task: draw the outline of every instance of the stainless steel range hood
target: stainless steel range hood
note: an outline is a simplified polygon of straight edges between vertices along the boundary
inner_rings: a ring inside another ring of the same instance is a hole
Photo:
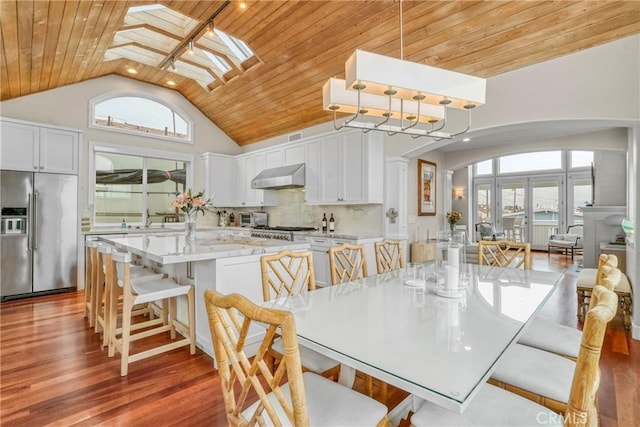
[[[251,187],[254,189],[283,189],[304,187],[305,181],[305,165],[303,163],[262,170],[251,182]]]

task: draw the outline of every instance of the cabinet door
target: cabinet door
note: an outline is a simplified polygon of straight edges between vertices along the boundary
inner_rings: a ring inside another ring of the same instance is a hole
[[[3,121],[0,126],[1,130],[0,151],[0,169],[28,171],[32,172],[38,171],[39,163],[39,143],[40,127]]]
[[[248,157],[242,157],[240,158],[236,158],[235,185],[234,183],[235,193],[235,205],[243,207],[248,205],[248,190],[247,178],[248,170]]]
[[[323,138],[321,154],[322,169],[321,180],[321,202],[330,203],[334,203],[342,201],[343,193],[341,190],[341,171],[343,168],[341,152],[342,145],[340,136]]]
[[[306,149],[305,176],[305,202],[311,204],[319,204],[322,200],[322,175],[323,171],[322,166],[322,160],[321,156],[323,139],[308,141]]]
[[[300,164],[305,162],[305,145],[300,143],[295,145],[286,147],[283,150],[284,161],[284,165]]]
[[[342,148],[341,153],[343,157],[341,173],[341,201],[353,203],[362,203],[366,202],[366,193],[365,195],[366,183],[364,177],[365,168],[364,161],[364,155],[365,151],[364,142],[364,135],[360,132],[343,135],[342,140]]]
[[[79,136],[77,132],[46,128],[41,128],[40,133],[40,139],[39,156],[40,160],[39,171],[44,172],[71,174],[78,174],[78,156]]]
[[[320,238],[312,237],[310,240],[314,266],[316,283],[317,286],[327,286],[331,285],[329,266],[328,249],[330,246],[330,238]]]
[[[282,149],[278,149],[269,151],[264,154],[265,158],[265,168],[274,168],[279,167],[283,165],[283,153]],[[257,171],[258,173],[262,171]]]
[[[213,197],[213,205],[217,207],[230,207],[234,206],[234,185],[235,161],[232,157],[227,157],[205,154],[203,157],[203,182],[205,186],[205,192],[208,197]]]

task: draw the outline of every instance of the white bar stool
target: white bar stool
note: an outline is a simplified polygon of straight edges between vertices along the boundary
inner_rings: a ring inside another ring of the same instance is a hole
[[[121,337],[113,329],[109,334],[109,357],[113,356],[116,349],[121,355],[121,376],[128,375],[128,364],[184,346],[190,346],[190,354],[195,354],[195,299],[193,285],[180,285],[167,278],[163,278],[144,280],[132,280],[131,273],[131,254],[113,251],[110,256],[115,264],[117,277],[112,283],[117,283],[123,294]],[[163,314],[162,319],[150,319],[144,322],[137,323],[132,328],[132,319],[135,305],[161,300],[168,303],[168,313]],[[172,342],[154,347],[131,355],[131,342],[169,331],[171,335]],[[188,307],[187,325],[176,319],[176,297],[184,295],[187,297]],[[115,325],[116,315],[113,304],[110,303],[109,318],[110,329]],[[176,329],[184,336],[176,341]],[[142,328],[146,329],[136,333],[131,332]],[[109,298],[113,302],[114,292]]]

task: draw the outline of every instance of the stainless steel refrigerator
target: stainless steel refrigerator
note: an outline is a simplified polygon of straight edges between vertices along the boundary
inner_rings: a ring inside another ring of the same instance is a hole
[[[0,225],[0,299],[5,300],[75,289],[77,285],[77,177],[72,175],[10,171],[2,170],[0,174],[0,206],[1,210]]]

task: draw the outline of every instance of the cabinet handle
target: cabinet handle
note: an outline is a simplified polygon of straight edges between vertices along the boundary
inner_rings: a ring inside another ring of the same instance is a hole
[[[33,168],[37,170],[38,168],[39,167],[34,165],[34,167]]]

